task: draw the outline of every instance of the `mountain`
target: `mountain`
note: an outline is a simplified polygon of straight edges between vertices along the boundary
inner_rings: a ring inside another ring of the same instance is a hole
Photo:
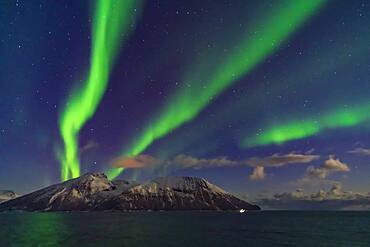
[[[69,180],[59,184],[53,185],[26,195],[10,200],[0,204],[0,211],[11,210],[40,211],[93,211],[116,210],[122,211],[133,210],[237,210],[241,209],[254,210],[261,210],[258,206],[250,204],[224,191],[218,187],[201,178],[191,177],[161,177],[144,184],[122,180],[109,181],[105,175],[101,173],[88,173],[78,178]]]
[[[8,200],[13,199],[17,197],[17,194],[15,192],[7,190],[0,190],[0,203],[4,202]]]

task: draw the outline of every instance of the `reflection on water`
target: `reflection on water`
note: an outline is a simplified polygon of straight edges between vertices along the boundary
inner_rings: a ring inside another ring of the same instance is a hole
[[[67,230],[64,224],[65,217],[61,214],[50,213],[13,213],[9,214],[0,215],[1,223],[6,224],[5,231],[1,227],[0,236],[1,238],[8,239],[10,245],[19,246],[19,245],[28,246],[57,246],[63,243],[63,239],[61,238]]]
[[[241,214],[237,212],[168,212],[96,213],[0,213],[0,246],[101,246],[105,247],[116,246],[251,246],[349,246],[370,246],[370,212],[267,212]]]

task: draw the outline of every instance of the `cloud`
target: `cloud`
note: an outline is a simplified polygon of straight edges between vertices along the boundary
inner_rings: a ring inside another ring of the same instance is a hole
[[[334,157],[330,155],[329,159],[324,162],[321,166],[317,167],[315,167],[311,166],[307,168],[304,178],[303,177],[302,182],[308,182],[312,180],[322,180],[326,179],[329,174],[336,172],[349,172],[350,170],[347,164],[343,163],[338,159],[334,159]]]
[[[255,181],[258,180],[263,180],[265,178],[264,167],[262,166],[256,166],[253,171],[253,172],[249,177],[250,179]]]
[[[220,157],[207,159],[197,158],[187,155],[180,154],[180,155],[175,156],[173,159],[168,161],[168,163],[172,164],[178,167],[185,168],[201,169],[202,168],[213,168],[229,166],[233,166],[246,165],[246,162],[242,160],[240,161],[231,160],[226,157]]]
[[[343,163],[338,159],[334,159],[334,157],[332,156],[330,156],[329,159],[324,162],[323,168],[327,169],[329,171],[345,172],[349,172],[350,170],[347,164]]]
[[[360,148],[356,148],[356,149],[348,151],[348,153],[360,155],[366,156],[370,156],[370,149]]]
[[[342,194],[342,185],[339,183],[335,183],[332,187],[331,189],[331,193],[334,195],[337,195],[338,196]]]
[[[88,141],[86,145],[82,146],[80,149],[80,154],[81,154],[90,150],[95,149],[99,147],[99,144],[96,142],[91,140],[89,141]]]
[[[329,191],[319,190],[318,192],[310,194],[305,194],[303,190],[300,189],[293,192],[278,193],[269,198],[260,198],[257,203],[266,209],[279,209],[302,210],[359,210],[370,209],[370,193],[363,193],[347,191],[343,191],[341,183],[334,183]]]
[[[324,169],[319,167],[320,168],[316,168],[312,166],[311,166],[309,167],[308,167],[305,174],[305,178],[321,179],[325,179],[327,176],[327,170]]]
[[[140,155],[132,157],[121,157],[111,162],[112,166],[116,167],[135,168],[142,168],[156,166],[170,166],[177,169],[195,169],[212,168],[230,166],[246,165],[245,161],[237,161],[231,160],[226,157],[220,157],[208,159],[198,158],[193,157],[188,155],[181,154],[174,157],[174,158],[162,160],[163,159],[158,159],[150,155]]]
[[[274,154],[274,155],[261,158],[254,157],[247,160],[247,163],[253,166],[277,167],[286,166],[284,165],[292,164],[305,163],[309,163],[320,158],[320,155],[304,154],[289,153],[284,155]]]
[[[309,163],[320,158],[320,156],[316,155],[312,155],[311,153],[307,154],[303,154],[291,153],[283,155],[276,154],[268,156],[262,158],[254,157],[247,160],[246,159],[246,163],[250,166],[255,167],[255,168],[249,178],[252,180],[261,180],[265,178],[264,167],[281,167],[286,165],[295,164],[300,164]]]
[[[123,168],[141,168],[145,167],[158,165],[161,161],[149,155],[137,155],[139,156],[129,157],[121,157],[113,160],[111,163],[112,166],[118,168],[118,167]]]
[[[241,166],[254,167],[279,167],[291,164],[304,163],[308,163],[319,158],[321,156],[308,154],[302,154],[290,153],[284,155],[276,154],[269,156],[261,158],[257,157],[253,157],[245,160],[232,160],[225,157],[219,157],[207,159],[201,158],[197,158],[187,155],[182,154],[175,156],[172,160],[168,160],[166,163],[172,164],[182,168],[192,168],[194,169],[209,168]]]
[[[139,155],[135,157],[121,157],[112,161],[111,163],[113,167],[135,168],[158,167],[165,167],[167,171],[183,169],[205,169],[210,168],[231,167],[244,166],[253,168],[253,173],[248,177],[252,180],[261,180],[265,178],[265,167],[281,167],[286,165],[302,163],[308,163],[319,158],[321,156],[309,154],[304,154],[291,153],[283,155],[277,154],[260,158],[258,156],[243,160],[232,160],[224,156],[212,158],[198,158],[188,155],[180,154],[172,158],[162,160],[149,155]]]

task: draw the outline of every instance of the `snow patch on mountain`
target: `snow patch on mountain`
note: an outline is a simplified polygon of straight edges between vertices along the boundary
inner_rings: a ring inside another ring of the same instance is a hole
[[[8,190],[0,190],[0,203],[4,202],[8,200],[16,198],[18,196],[15,192]]]

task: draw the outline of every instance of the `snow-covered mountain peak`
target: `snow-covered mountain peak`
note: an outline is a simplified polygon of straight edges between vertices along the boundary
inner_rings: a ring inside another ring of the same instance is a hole
[[[151,182],[157,184],[158,187],[163,189],[168,188],[170,188],[177,191],[195,191],[201,189],[206,189],[211,190],[214,192],[222,193],[226,193],[225,191],[218,187],[210,183],[206,180],[202,178],[194,177],[183,177],[173,176],[169,176],[167,177],[161,177],[153,179]]]
[[[112,190],[115,188],[114,187],[113,183],[109,181],[106,175],[102,173],[87,173],[80,177],[73,186],[77,185],[80,190],[88,192],[89,194],[93,194],[102,191]]]
[[[251,210],[260,210],[258,206],[250,204],[223,191],[223,190],[201,178],[191,177],[162,177],[154,179],[151,182],[143,184],[121,180],[111,181],[102,173],[87,173],[78,178],[72,179],[62,183],[53,185],[26,195],[5,202],[0,205],[0,211],[9,210],[44,211],[74,211],[97,210],[118,210],[122,211],[129,210],[237,210],[241,208]]]

